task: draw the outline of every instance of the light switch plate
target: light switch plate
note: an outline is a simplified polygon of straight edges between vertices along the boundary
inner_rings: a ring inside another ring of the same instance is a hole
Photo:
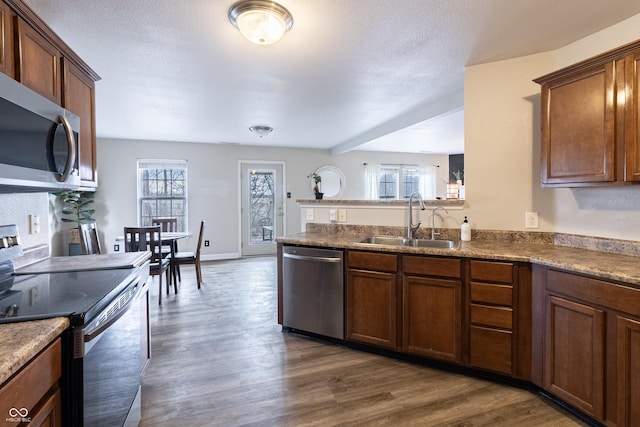
[[[40,219],[38,215],[30,215],[30,230],[31,234],[39,234],[40,230]]]
[[[307,208],[306,211],[306,219],[307,221],[311,221],[314,220],[314,210],[311,208]]]
[[[338,209],[338,222],[345,222],[347,221],[346,216],[346,209]]]

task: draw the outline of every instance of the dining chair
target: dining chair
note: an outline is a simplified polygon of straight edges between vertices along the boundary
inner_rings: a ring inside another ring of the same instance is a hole
[[[152,218],[152,226],[160,225],[162,232],[177,232],[177,218]]]
[[[177,218],[168,218],[151,218],[152,226],[160,226],[162,232],[178,232],[177,222]],[[161,248],[164,257],[168,256],[171,252],[172,248],[175,254],[178,250],[177,245],[177,241],[172,241],[173,248],[163,246]]]
[[[162,232],[178,232],[177,222],[177,218],[163,217],[158,217],[151,220],[153,226],[160,226]],[[168,257],[172,253],[178,253],[178,247],[177,240],[173,240],[170,242],[171,246],[164,245],[160,246],[160,248],[163,257]],[[177,273],[180,278],[180,272],[178,268]]]
[[[102,252],[100,243],[99,238],[97,232],[97,227],[95,222],[88,223],[79,224],[80,240],[81,247],[83,255],[96,254],[101,254]]]
[[[201,250],[203,239],[203,232],[205,224],[205,220],[202,220],[200,226],[198,241],[195,252],[177,252],[171,259],[171,267],[174,283],[176,280],[176,270],[180,265],[191,264],[195,265],[197,285],[198,289],[201,289],[202,273],[200,259]],[[179,275],[178,276],[178,280],[180,280]]]
[[[168,295],[171,282],[170,267],[170,260],[162,256],[159,250],[161,245],[161,229],[159,225],[152,227],[124,227],[124,240],[125,252],[151,251],[150,271],[150,275],[159,277],[159,305],[162,304],[162,277],[164,273],[166,277],[166,291]],[[177,294],[177,286],[174,282],[174,290]]]

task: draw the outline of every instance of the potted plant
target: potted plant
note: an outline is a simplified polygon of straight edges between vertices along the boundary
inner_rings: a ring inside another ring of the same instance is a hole
[[[84,223],[96,221],[93,217],[95,210],[92,206],[94,202],[94,192],[75,190],[65,190],[60,192],[54,193],[59,199],[61,203],[61,207],[60,211],[62,215],[68,215],[60,218],[62,222],[75,224],[75,227],[70,229],[69,254],[80,254],[80,235],[77,225]]]
[[[455,177],[458,184],[461,185],[462,185],[464,177],[464,171],[458,170],[454,172],[453,173],[454,177]]]
[[[314,181],[314,185],[313,190],[315,194],[315,198],[317,199],[321,199],[323,198],[323,194],[320,190],[320,184],[322,180],[321,176],[316,173],[312,173],[312,177]]]

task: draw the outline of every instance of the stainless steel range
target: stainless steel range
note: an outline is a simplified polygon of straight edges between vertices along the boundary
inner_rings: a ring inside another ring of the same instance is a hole
[[[140,392],[140,377],[143,328],[141,306],[138,295],[148,276],[148,262],[132,268],[111,269],[90,271],[75,271],[20,275],[15,273],[11,260],[22,254],[16,226],[0,226],[0,323],[16,322],[56,317],[69,317],[72,327],[63,337],[63,426],[112,426],[137,425],[139,420]]]

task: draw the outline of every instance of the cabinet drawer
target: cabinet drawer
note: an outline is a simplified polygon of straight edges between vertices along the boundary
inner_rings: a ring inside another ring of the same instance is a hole
[[[507,306],[512,306],[513,291],[513,287],[509,285],[501,285],[491,284],[472,282],[470,288],[471,302],[477,302],[484,303]]]
[[[379,271],[392,272],[396,272],[398,268],[398,256],[393,254],[378,253],[354,251],[348,251],[348,267],[351,268]]]
[[[512,374],[512,333],[509,331],[490,329],[471,325],[470,330],[470,365],[472,366],[508,374]]]
[[[474,280],[495,282],[506,283],[513,283],[513,263],[494,262],[473,260],[470,263],[470,267],[471,279]]]
[[[442,277],[457,278],[461,277],[461,259],[443,258],[432,257],[412,256],[403,256],[403,269],[404,273],[417,274]]]
[[[502,328],[511,329],[512,325],[512,309],[504,307],[495,307],[476,304],[471,304],[471,312],[470,317],[471,323]]]
[[[29,409],[34,407],[53,385],[56,384],[61,375],[61,340],[58,338],[23,368],[0,389],[0,400],[8,408],[15,407],[20,408],[24,407]]]
[[[625,286],[555,270],[548,270],[546,277],[547,282],[546,286],[548,290],[554,293],[565,295],[593,304],[606,307],[636,316],[640,316],[640,289]]]

